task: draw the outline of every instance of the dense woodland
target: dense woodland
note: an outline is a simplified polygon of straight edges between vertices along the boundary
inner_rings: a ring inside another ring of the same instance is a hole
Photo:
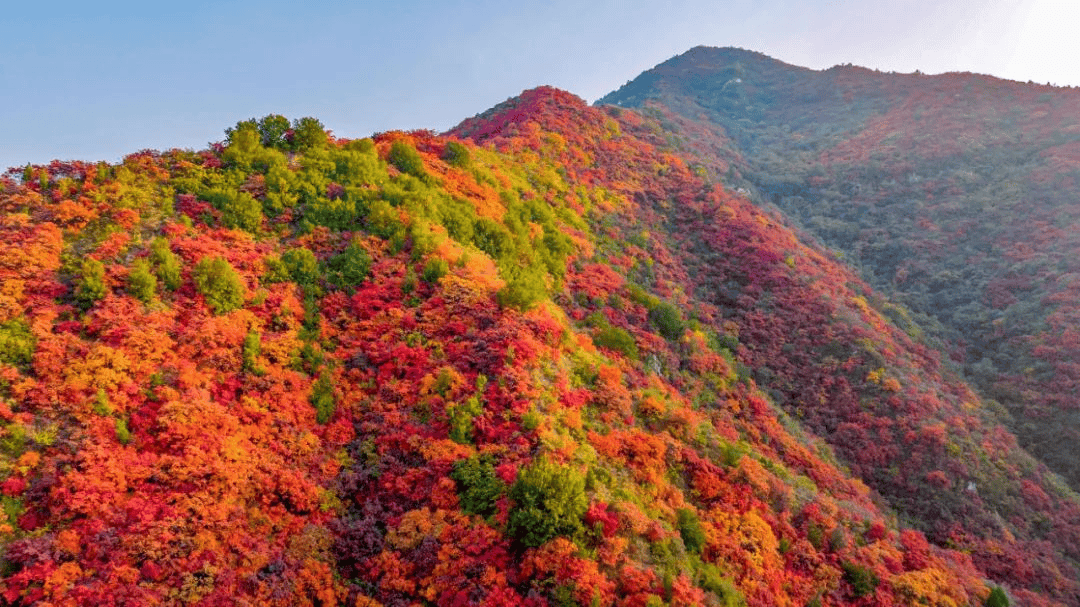
[[[334,137],[318,120],[272,115],[239,123],[210,149],[135,152],[118,164],[63,162],[13,169],[0,181],[0,603],[8,605],[617,605],[621,606],[1080,605],[1080,496],[1019,445],[1001,410],[964,383],[905,307],[885,298],[832,254],[714,176],[725,148],[714,145],[713,173],[699,165],[706,148],[686,143],[694,123],[664,112],[590,107],[569,93],[540,87],[465,122],[447,134],[391,132],[353,141]]]
[[[935,75],[882,73],[848,65],[817,72],[789,65],[751,51],[699,47],[656,67],[600,101],[634,107],[647,107],[681,137],[680,145],[729,185],[737,183],[754,192],[757,203],[779,208],[810,237],[839,252],[875,289],[914,312],[919,329],[982,394],[1004,406],[1006,422],[1030,451],[1080,488],[1080,461],[1075,456],[1080,427],[1080,334],[1076,331],[1080,235],[1080,90],[1004,80],[968,73]]]

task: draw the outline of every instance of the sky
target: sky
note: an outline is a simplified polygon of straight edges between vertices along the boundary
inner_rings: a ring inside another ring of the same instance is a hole
[[[0,10],[0,169],[56,159],[119,162],[124,155],[144,149],[204,148],[240,120],[276,113],[292,118],[315,116],[338,136],[354,138],[392,129],[445,129],[531,87],[549,84],[572,92],[590,103],[654,66],[697,45],[738,47],[761,52],[788,63],[818,69],[849,63],[885,71],[934,73],[968,71],[1045,84],[1080,86],[1080,38],[1070,31],[1080,20],[1080,4],[1072,0],[688,0],[382,1],[269,0],[85,1],[54,0],[43,5],[24,2]]]

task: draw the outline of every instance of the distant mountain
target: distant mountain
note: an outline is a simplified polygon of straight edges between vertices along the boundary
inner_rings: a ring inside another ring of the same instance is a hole
[[[748,188],[762,204],[774,205],[809,233],[844,256],[877,289],[916,312],[919,325],[947,347],[953,363],[987,396],[1003,404],[1009,424],[1027,448],[1080,488],[1080,461],[1074,456],[1080,436],[1080,216],[1080,90],[1021,83],[967,73],[936,75],[883,73],[848,65],[818,71],[792,66],[751,51],[699,47],[659,65],[598,102],[660,113],[683,136],[684,148],[728,183]]]
[[[139,151],[115,165],[56,161],[0,177],[0,599],[3,605],[350,605],[883,606],[1080,605],[1080,496],[1017,444],[1000,411],[961,381],[905,309],[878,293],[840,259],[735,188],[756,188],[738,134],[659,105],[593,108],[568,92],[541,86],[501,104],[445,133],[391,132],[356,140],[334,139],[316,119],[269,116],[239,123],[208,150]]]

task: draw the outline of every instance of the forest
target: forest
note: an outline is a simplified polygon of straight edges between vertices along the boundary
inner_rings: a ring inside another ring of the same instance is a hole
[[[207,150],[138,151],[115,163],[57,162],[11,169],[0,181],[0,599],[3,605],[434,605],[617,606],[1080,605],[1080,499],[1069,483],[1026,450],[1004,407],[970,384],[944,344],[950,334],[923,329],[925,317],[877,286],[786,216],[736,189],[746,183],[737,154],[707,158],[692,133],[721,133],[659,108],[591,107],[570,93],[543,86],[526,92],[443,133],[394,131],[353,140],[336,137],[317,119],[271,115],[238,122]]]
[[[1073,489],[1080,487],[1080,466],[1072,447],[1080,437],[1080,376],[1075,365],[1080,353],[1075,327],[1080,185],[1080,90],[1011,81],[969,73],[934,75],[884,73],[848,65],[817,71],[788,65],[752,51],[698,47],[651,70],[599,102],[636,107],[662,117],[703,169],[722,177],[725,182],[754,192],[755,203],[780,210],[804,235],[835,251],[881,294],[908,309],[928,342],[947,353],[947,363],[1001,409],[1003,419],[1027,449],[1068,480]]]

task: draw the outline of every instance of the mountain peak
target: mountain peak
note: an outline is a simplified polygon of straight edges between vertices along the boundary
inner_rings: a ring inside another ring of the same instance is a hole
[[[447,133],[464,138],[470,138],[479,142],[494,137],[507,134],[507,129],[512,125],[536,120],[546,126],[568,119],[570,115],[580,115],[589,110],[588,104],[578,96],[555,87],[545,85],[526,90],[517,96],[510,98],[488,110],[464,121],[452,129]]]

